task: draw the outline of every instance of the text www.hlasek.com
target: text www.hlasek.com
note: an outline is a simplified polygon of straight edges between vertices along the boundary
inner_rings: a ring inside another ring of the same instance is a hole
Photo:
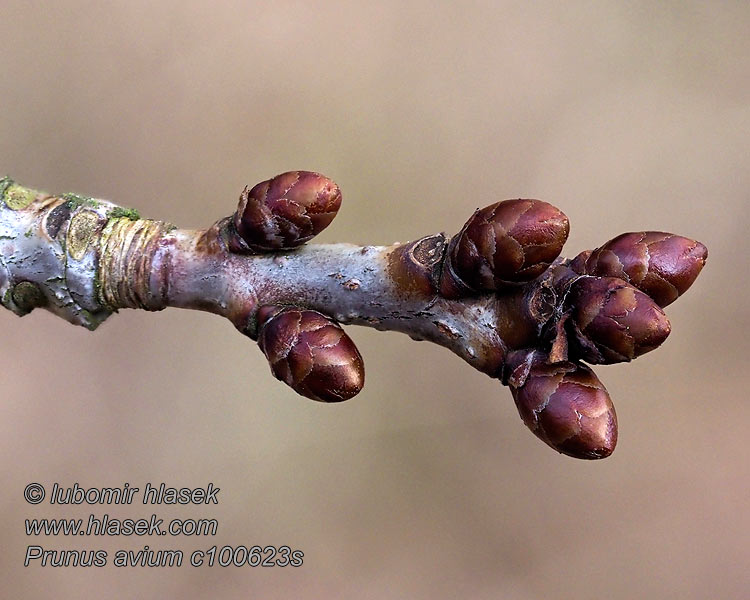
[[[217,546],[185,552],[177,549],[154,549],[147,545],[137,549],[117,549],[112,556],[105,549],[46,549],[40,545],[28,545],[23,566],[62,567],[101,567],[111,564],[117,567],[177,567],[187,564],[194,567],[211,566],[229,567],[256,566],[271,567],[302,566],[304,553],[286,546]],[[172,519],[165,525],[164,520],[153,514],[148,518],[114,518],[106,513],[100,516],[91,514],[86,518],[39,518],[25,519],[25,532],[27,536],[215,536],[218,531],[218,519]],[[77,484],[67,489],[54,483],[49,498],[42,484],[34,483],[26,486],[24,497],[29,504],[40,504],[47,498],[48,504],[131,504],[140,490],[127,484],[120,488],[83,488]],[[142,504],[218,504],[219,489],[210,484],[205,488],[169,488],[163,483],[157,487],[146,484],[142,498]]]
[[[216,535],[218,528],[218,521],[214,519],[172,519],[166,529],[163,525],[163,519],[158,519],[154,513],[149,519],[114,519],[105,514],[100,518],[95,517],[92,513],[84,524],[84,519],[25,519],[26,535],[77,535],[130,536],[171,535],[175,536],[184,535],[193,535],[197,536],[206,535]]]

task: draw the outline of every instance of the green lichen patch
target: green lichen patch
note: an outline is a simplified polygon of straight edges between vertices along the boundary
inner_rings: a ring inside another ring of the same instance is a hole
[[[13,210],[20,210],[26,207],[32,202],[33,202],[37,194],[36,190],[29,189],[11,182],[10,185],[6,185],[3,190],[2,197],[3,200],[8,207]]]
[[[19,310],[26,314],[30,312],[35,308],[45,306],[48,300],[44,293],[35,283],[24,281],[15,285],[12,291],[12,298]]]
[[[8,176],[4,176],[4,177],[0,179],[0,198],[4,197],[5,190],[13,184],[15,182]]]
[[[141,218],[139,213],[136,209],[120,207],[116,207],[109,211],[107,215],[109,219],[126,218],[133,221],[138,220]]]
[[[83,206],[98,208],[101,206],[101,202],[90,197],[72,193],[64,193],[61,197],[66,200],[67,204],[71,211]]]

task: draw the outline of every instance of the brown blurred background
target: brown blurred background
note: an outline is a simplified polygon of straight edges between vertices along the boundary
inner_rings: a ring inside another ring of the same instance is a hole
[[[91,2],[37,3],[3,0],[0,10],[0,169],[29,186],[101,196],[186,227],[203,227],[232,211],[241,188],[289,169],[320,170],[341,184],[345,206],[321,240],[385,244],[438,231],[455,232],[475,208],[509,197],[539,197],[562,207],[573,224],[566,255],[595,246],[623,231],[665,229],[702,240],[710,249],[709,264],[690,293],[668,309],[674,331],[664,347],[633,364],[598,368],[618,408],[621,443],[611,459],[583,463],[554,453],[522,426],[508,391],[438,347],[360,328],[349,330],[366,359],[368,379],[361,396],[343,405],[323,406],[296,396],[273,378],[259,350],[218,317],[191,311],[124,311],[91,334],[40,310],[21,320],[4,310],[0,316],[0,390],[2,459],[0,581],[6,598],[682,598],[741,598],[750,593],[748,415],[750,157],[750,9],[746,2],[378,2]],[[22,568],[25,547],[106,549],[173,548],[186,550],[257,543],[297,547],[306,553],[301,569]],[[221,487],[218,507],[63,507],[26,505],[21,492],[30,481],[90,487],[156,484]],[[26,538],[22,520],[35,517],[87,517],[91,512],[115,517],[218,518],[215,538]]]

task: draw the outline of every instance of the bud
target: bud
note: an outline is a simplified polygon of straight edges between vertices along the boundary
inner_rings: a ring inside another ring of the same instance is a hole
[[[651,298],[631,285],[617,278],[584,276],[573,281],[566,297],[566,306],[571,308],[571,322],[582,359],[593,364],[606,364],[629,361],[659,346],[670,333],[671,326],[665,314]]]
[[[320,174],[304,171],[294,171],[285,173],[258,184],[251,189],[245,188],[241,195],[239,204],[234,216],[234,227],[247,248],[244,250],[257,253],[294,248],[308,241],[327,227],[337,214],[341,204],[341,194],[337,184]],[[233,250],[242,250],[233,244]]]
[[[510,388],[521,418],[534,434],[557,451],[576,458],[587,459],[598,459],[608,457],[613,451],[617,441],[617,420],[615,410],[607,391],[591,369],[581,363],[563,362],[548,364],[540,352],[530,352],[524,357],[525,361],[518,366],[511,377]]]
[[[462,230],[451,242],[446,261],[447,271],[443,288],[466,288],[470,291],[483,291],[496,290],[506,286],[530,281],[542,274],[559,255],[568,236],[569,224],[567,217],[557,208],[543,201],[526,199],[516,199],[495,203],[474,213]]]
[[[649,295],[662,307],[674,301],[690,287],[701,271],[707,259],[707,248],[699,242],[669,233],[655,232],[624,233],[595,250],[587,257],[573,260],[571,267],[582,273],[623,279]]]
[[[266,306],[260,309],[258,315],[260,327],[258,343],[269,362],[274,376],[283,381],[298,393],[314,400],[325,402],[339,402],[355,396],[364,386],[364,367],[362,358],[353,342],[336,322],[322,314],[312,310]]]

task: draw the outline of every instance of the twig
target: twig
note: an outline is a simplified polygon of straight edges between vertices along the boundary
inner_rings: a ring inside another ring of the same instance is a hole
[[[568,219],[557,208],[538,200],[509,200],[478,210],[458,234],[449,239],[440,234],[393,246],[303,245],[332,221],[342,201],[336,184],[316,173],[290,172],[243,191],[236,213],[201,231],[182,230],[163,222],[141,219],[136,212],[105,201],[71,194],[55,196],[28,189],[7,178],[0,180],[0,294],[3,306],[22,316],[43,307],[71,322],[93,330],[120,308],[137,308],[155,311],[171,306],[209,311],[227,317],[240,332],[258,341],[276,376],[307,397],[328,402],[352,398],[364,384],[363,358],[339,324],[355,324],[400,332],[447,347],[477,369],[509,385],[524,421],[540,438],[559,451],[584,459],[609,456],[617,440],[616,414],[605,388],[581,359],[593,364],[628,361],[658,346],[668,336],[670,325],[661,309],[687,289],[699,274],[707,255],[704,245],[682,237],[658,232],[623,234],[593,252],[585,251],[572,260],[558,258],[568,233]]]

